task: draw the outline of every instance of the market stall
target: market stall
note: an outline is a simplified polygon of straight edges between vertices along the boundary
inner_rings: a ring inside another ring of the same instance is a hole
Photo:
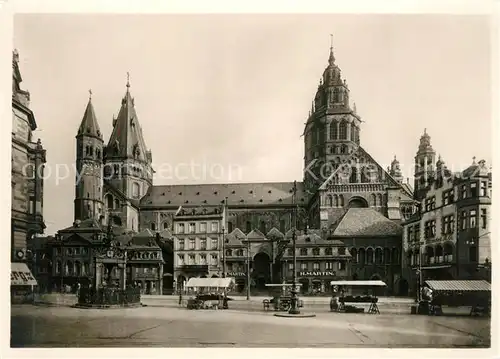
[[[228,301],[232,299],[227,297],[227,292],[235,285],[234,278],[190,278],[185,286],[187,293],[190,297],[187,302],[187,309],[217,309],[221,308],[226,309],[228,308]]]
[[[368,310],[368,314],[380,314],[380,312],[377,304],[378,300],[374,289],[378,287],[385,287],[386,283],[379,280],[352,280],[350,281],[345,280],[333,281],[330,283],[333,288],[332,292],[333,292],[332,298],[330,302],[330,311],[345,312],[360,313],[364,312],[364,308],[360,308],[346,303],[355,303],[359,304],[364,303],[364,304],[369,303],[370,305]],[[363,290],[363,295],[354,295],[353,289]]]
[[[422,300],[419,304],[419,313],[434,315],[435,314],[442,314],[442,306],[457,307],[471,307],[470,315],[477,314],[489,314],[491,309],[491,284],[483,280],[427,280],[422,289]]]
[[[291,306],[291,295],[290,291],[293,289],[293,284],[281,283],[283,284],[266,284],[266,285],[272,298],[263,300],[263,304],[264,310],[268,310],[272,305],[275,311],[288,311]],[[303,307],[303,301],[299,299],[298,303],[298,307]],[[300,283],[296,283],[297,289],[300,289],[301,285]]]

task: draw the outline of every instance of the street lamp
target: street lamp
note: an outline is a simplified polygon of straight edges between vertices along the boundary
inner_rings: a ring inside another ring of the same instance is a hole
[[[247,283],[246,300],[249,300],[250,298],[250,282],[251,278],[250,273],[250,242],[247,238],[247,256],[246,260],[247,264]]]
[[[294,181],[292,202],[294,206],[294,225],[292,234],[293,254],[293,283],[291,293],[291,306],[289,310],[289,314],[300,314],[300,311],[298,307],[297,286],[297,282],[296,273],[297,275],[296,267],[297,269],[296,262],[296,240],[297,214],[298,212],[296,206],[296,194],[297,190],[296,181]]]

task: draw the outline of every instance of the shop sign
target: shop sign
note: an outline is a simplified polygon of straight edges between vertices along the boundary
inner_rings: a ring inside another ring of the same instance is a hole
[[[246,277],[246,273],[242,272],[226,272],[226,277]]]
[[[327,277],[331,276],[334,277],[336,276],[336,272],[334,271],[302,271],[298,273],[299,278],[300,277]]]

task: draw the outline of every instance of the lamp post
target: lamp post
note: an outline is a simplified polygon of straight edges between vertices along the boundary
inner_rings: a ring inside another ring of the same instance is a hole
[[[294,205],[294,225],[292,234],[293,256],[293,283],[291,293],[291,306],[288,314],[300,314],[300,311],[298,307],[297,287],[296,268],[297,268],[296,263],[296,238],[297,216],[298,212],[296,206],[296,194],[297,190],[296,181],[294,181],[292,201]]]
[[[247,283],[246,300],[249,300],[250,298],[250,279],[251,281],[250,274],[250,242],[247,238],[247,256],[246,260],[247,264]]]
[[[222,277],[225,278],[226,276],[226,264],[225,243],[225,231],[226,221],[227,201],[227,197],[225,197],[224,202],[224,206],[222,216],[222,267]]]

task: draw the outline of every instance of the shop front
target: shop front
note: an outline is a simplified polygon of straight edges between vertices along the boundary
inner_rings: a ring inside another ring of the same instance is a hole
[[[235,280],[235,291],[238,293],[243,293],[246,287],[247,275],[246,273],[242,272],[226,272],[226,277],[229,278],[234,278]]]
[[[26,263],[16,262],[11,262],[11,304],[18,304],[32,302],[34,298],[33,297],[37,284],[36,280],[29,269]]]
[[[326,294],[331,293],[331,288],[330,283],[332,280],[336,280],[340,279],[335,271],[300,271],[297,273],[298,281],[301,285],[301,290],[302,294]]]

